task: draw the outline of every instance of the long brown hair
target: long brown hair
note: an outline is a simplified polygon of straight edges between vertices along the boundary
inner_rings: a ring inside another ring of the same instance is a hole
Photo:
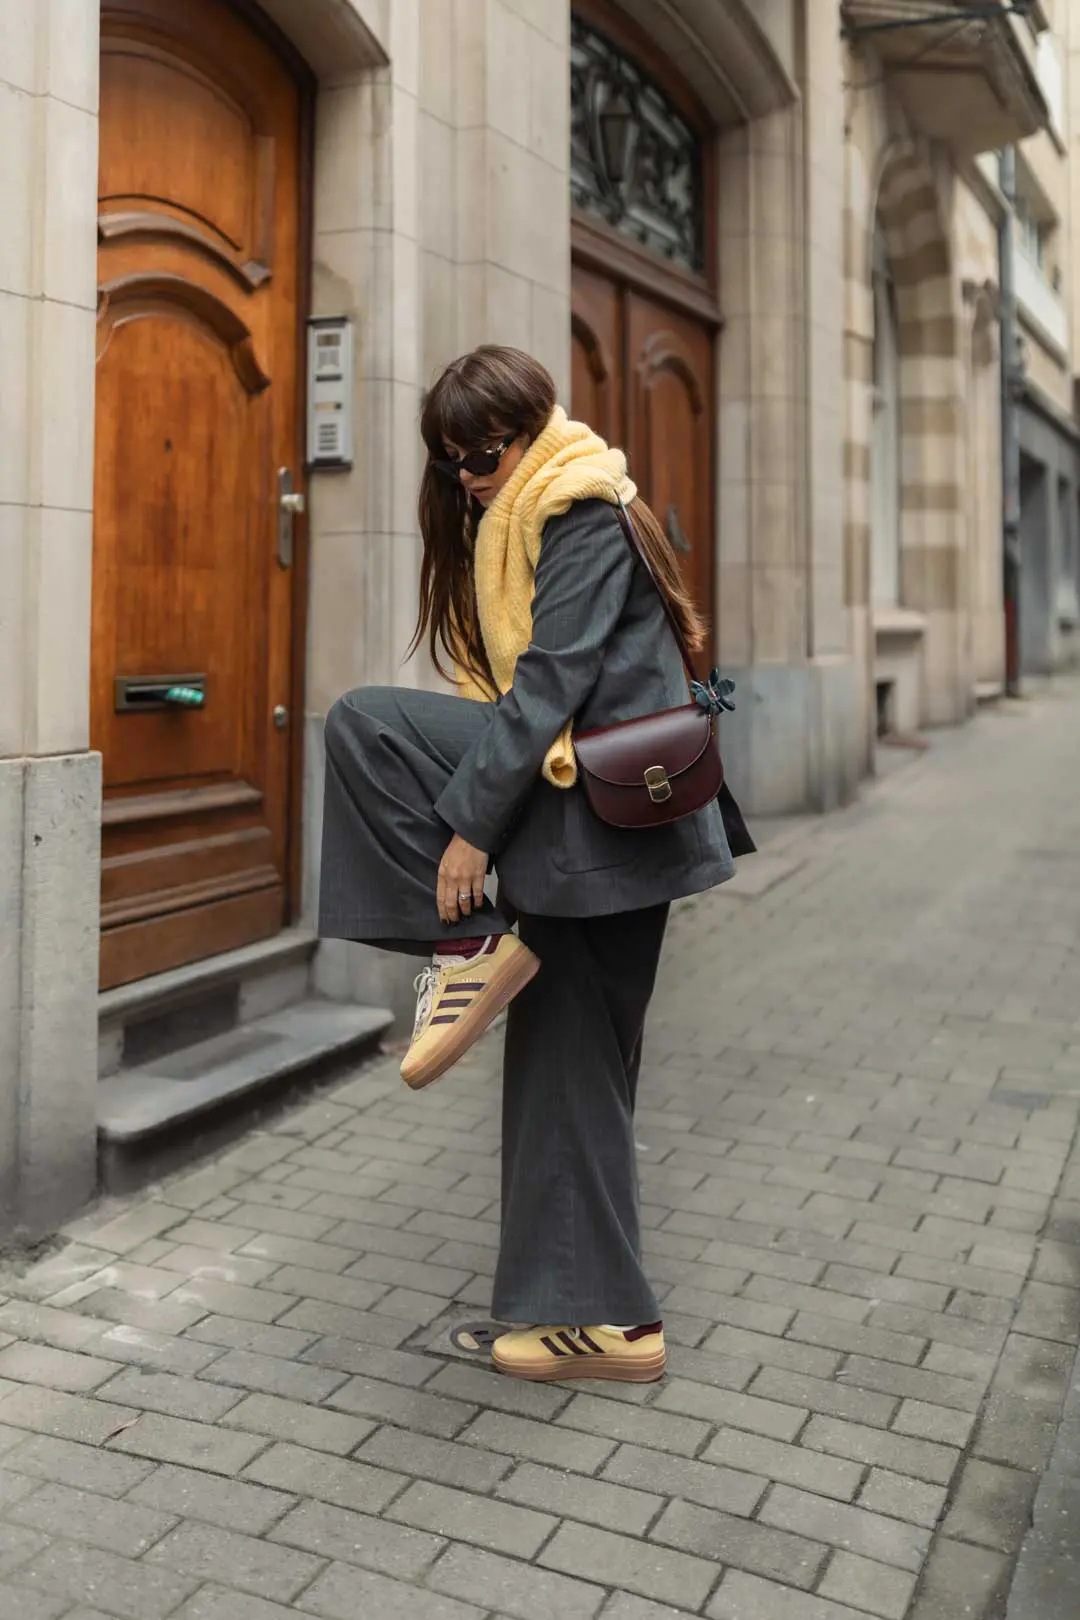
[[[426,638],[434,667],[446,678],[443,657],[464,667],[496,693],[496,687],[479,626],[472,566],[476,531],[484,510],[461,485],[438,472],[433,463],[446,457],[446,444],[478,449],[507,437],[525,435],[530,443],[543,431],[556,405],[556,385],[546,369],[521,350],[486,344],[448,365],[423,401],[419,427],[428,453],[419,493],[419,522],[424,545],[418,621],[410,653]],[[637,533],[692,650],[700,650],[706,639],[705,626],[683,581],[675,552],[653,513],[639,497],[630,506]]]

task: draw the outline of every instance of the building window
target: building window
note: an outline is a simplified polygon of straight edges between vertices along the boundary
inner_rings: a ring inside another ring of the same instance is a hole
[[[1018,197],[1016,207],[1017,244],[1032,262],[1041,268],[1045,268],[1047,244],[1050,232],[1047,224],[1035,217],[1025,199]]]
[[[572,22],[571,63],[571,194],[574,207],[605,221],[631,240],[681,267],[700,273],[704,268],[704,220],[701,140],[649,75],[599,32],[574,15]]]

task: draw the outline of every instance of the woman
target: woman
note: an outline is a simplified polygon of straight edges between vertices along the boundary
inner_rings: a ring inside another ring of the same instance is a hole
[[[420,977],[415,1033],[401,1072],[409,1086],[426,1086],[456,1061],[508,1002],[503,1103],[502,1232],[493,1295],[495,1321],[539,1325],[500,1333],[491,1347],[495,1367],[524,1378],[658,1379],[665,1363],[662,1323],[641,1263],[633,1116],[643,1031],[671,900],[723,883],[735,870],[716,804],[682,821],[645,831],[617,830],[596,819],[577,783],[569,730],[610,724],[687,702],[685,673],[657,590],[635,558],[615,513],[622,498],[688,641],[699,649],[705,636],[666,538],[627,476],[625,457],[557,407],[553,380],[537,362],[515,349],[484,347],[449,365],[424,402],[420,428],[428,451],[419,508],[424,547],[417,646],[426,635],[436,667],[451,660],[460,695],[391,689],[358,690],[340,699],[328,717],[321,932],[433,958]],[[491,863],[498,872],[498,905],[484,893]]]

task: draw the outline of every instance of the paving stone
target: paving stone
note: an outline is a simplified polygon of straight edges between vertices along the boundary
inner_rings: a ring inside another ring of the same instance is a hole
[[[491,1607],[514,1620],[549,1620],[556,1615],[562,1620],[593,1620],[605,1599],[603,1587],[462,1545],[452,1545],[437,1562],[427,1578],[427,1585],[435,1590]]]
[[[237,1474],[266,1443],[262,1438],[226,1432],[219,1428],[158,1414],[143,1414],[135,1423],[119,1432],[109,1443],[111,1448],[130,1454],[227,1475]],[[125,1422],[131,1420],[128,1412]]]
[[[4,1456],[4,1467],[31,1478],[83,1488],[98,1495],[121,1497],[135,1487],[153,1471],[153,1464],[142,1460],[118,1456],[89,1445],[81,1445],[62,1439],[41,1435],[23,1439],[21,1443]]]
[[[1039,1338],[1060,1341],[1075,1347],[1080,1337],[1080,1292],[1076,1288],[1060,1287],[1040,1282],[1029,1282],[1025,1287],[1014,1326],[1016,1332]],[[6,1351],[0,1354],[0,1375],[15,1376],[5,1372],[3,1362]]]
[[[112,1361],[189,1376],[203,1370],[221,1352],[217,1346],[199,1344],[190,1339],[166,1335],[135,1327],[116,1325],[103,1332],[93,1348]]]
[[[941,1311],[947,1303],[950,1291],[943,1285],[919,1282],[912,1279],[884,1276],[870,1270],[837,1264],[829,1266],[822,1279],[822,1286],[827,1289],[837,1290],[870,1300],[911,1307],[933,1313]]]
[[[184,1223],[173,1228],[170,1234],[171,1241],[177,1245],[189,1244],[198,1247],[228,1253],[239,1249],[257,1235],[257,1228],[247,1228],[220,1221],[191,1218]]]
[[[100,1323],[88,1319],[78,1313],[24,1300],[12,1299],[0,1304],[0,1330],[5,1330],[17,1338],[37,1344],[50,1345],[60,1350],[80,1351],[89,1347],[99,1339],[102,1331]]]
[[[97,1226],[88,1235],[94,1247],[104,1249],[116,1254],[127,1254],[144,1242],[180,1225],[188,1219],[188,1213],[184,1208],[149,1200],[132,1207],[112,1220]]]
[[[802,1446],[944,1485],[949,1484],[959,1459],[959,1452],[949,1447],[827,1417],[814,1417],[799,1441]]]
[[[645,1597],[694,1609],[699,1608],[715,1584],[718,1566],[710,1561],[589,1526],[564,1523],[539,1556],[538,1564],[560,1572],[637,1593]]]
[[[526,1462],[519,1465],[495,1489],[501,1499],[546,1512],[628,1534],[642,1536],[664,1506],[661,1496],[590,1478],[576,1478],[557,1469]]]
[[[762,1437],[728,1429],[719,1431],[702,1454],[705,1461],[743,1470],[761,1477],[784,1481],[844,1501],[852,1500],[862,1479],[862,1466],[834,1457],[824,1457],[800,1446],[791,1446]]]
[[[413,1483],[387,1510],[386,1517],[420,1530],[433,1532],[454,1540],[471,1542],[493,1551],[524,1558],[533,1557],[559,1522],[551,1515],[424,1481]]]
[[[238,1350],[228,1352],[213,1363],[204,1373],[204,1380],[235,1386],[241,1389],[277,1395],[287,1399],[319,1403],[345,1383],[346,1375],[273,1356]]]
[[[687,1379],[668,1377],[653,1408],[700,1418],[705,1421],[742,1429],[783,1441],[794,1440],[810,1414],[804,1409],[695,1383]]]
[[[508,1379],[487,1367],[461,1364],[447,1366],[425,1387],[429,1391],[474,1404],[545,1420],[553,1418],[570,1403],[572,1392],[564,1387]]]
[[[185,1575],[192,1575],[208,1580],[220,1577],[227,1570],[230,1584],[256,1595],[287,1603],[308,1584],[321,1568],[320,1560],[306,1553],[207,1524],[184,1522],[150,1549],[144,1562],[163,1565]]]
[[[212,1383],[141,1368],[129,1368],[120,1373],[100,1390],[101,1398],[147,1411],[153,1411],[205,1423],[215,1423],[242,1398],[237,1391],[216,1389]]]
[[[20,1566],[47,1546],[47,1537],[33,1529],[9,1524],[0,1524],[0,1580],[17,1571],[20,1582],[23,1578]]]
[[[297,1302],[295,1295],[206,1278],[194,1278],[176,1288],[166,1303],[185,1305],[197,1309],[198,1315],[215,1314],[236,1316],[254,1322],[273,1322]],[[279,1271],[275,1276],[275,1282],[282,1288],[289,1286],[287,1281]]]
[[[99,1445],[120,1427],[128,1423],[131,1415],[128,1408],[63,1392],[25,1385],[0,1397],[0,1423],[76,1441]]]
[[[1030,1525],[1038,1478],[1030,1473],[971,1458],[965,1464],[944,1525],[944,1534],[959,1541],[970,1542],[1005,1553],[1018,1552]]]
[[[296,1610],[250,1594],[214,1585],[205,1585],[174,1615],[173,1620],[295,1620]]]
[[[20,1620],[59,1620],[62,1615],[68,1620],[103,1620],[99,1617],[90,1616],[87,1610],[76,1613],[69,1610],[67,1598],[0,1581],[0,1614],[10,1615]]]
[[[118,1370],[115,1364],[90,1355],[76,1353],[39,1344],[35,1345],[15,1343],[0,1351],[0,1380],[44,1386],[51,1389],[79,1393],[89,1392],[101,1385]]]
[[[941,1516],[947,1496],[946,1488],[874,1467],[869,1473],[857,1499],[857,1505],[870,1511],[905,1520],[931,1530],[936,1527]]]
[[[652,1539],[713,1560],[717,1564],[731,1565],[750,1572],[763,1574],[806,1590],[815,1584],[831,1552],[827,1546],[756,1522],[737,1518],[683,1501],[677,1500],[669,1504],[651,1532]]]
[[[39,1486],[32,1496],[4,1510],[8,1519],[53,1538],[80,1542],[131,1558],[137,1558],[174,1526],[175,1518],[171,1515],[64,1485],[47,1483]]]
[[[834,1600],[888,1620],[904,1620],[916,1583],[915,1576],[851,1554],[839,1553],[833,1560],[819,1589],[820,1596]]]
[[[404,1579],[418,1579],[447,1544],[444,1539],[420,1530],[316,1502],[304,1502],[295,1509],[270,1532],[271,1540],[303,1549],[318,1556],[357,1565]]]
[[[164,1620],[195,1590],[198,1581],[143,1561],[135,1562],[101,1550],[67,1542],[55,1542],[19,1571],[18,1582],[63,1596],[70,1604],[88,1601],[121,1620]]]
[[[270,1490],[235,1479],[224,1480],[202,1471],[166,1465],[158,1468],[129,1493],[128,1500],[181,1518],[203,1520],[222,1528],[256,1536],[264,1534],[294,1503],[294,1498],[281,1490]],[[257,1469],[262,1459],[258,1458],[250,1467]]]
[[[377,1574],[340,1564],[333,1564],[302,1596],[304,1611],[333,1620],[357,1620],[358,1616],[371,1616],[381,1620],[483,1620],[484,1611],[471,1604]],[[223,1614],[220,1620],[233,1620]]]
[[[763,1522],[821,1542],[917,1573],[922,1566],[930,1541],[929,1534],[920,1528],[781,1484],[770,1494],[759,1516]]]
[[[615,1592],[602,1611],[601,1620],[685,1620],[686,1611],[681,1609],[677,1610],[665,1605],[658,1604],[625,1592]]]
[[[359,1344],[344,1338],[323,1338],[312,1345],[300,1358],[304,1363],[345,1374],[364,1375],[413,1388],[419,1388],[433,1378],[443,1365],[441,1360],[415,1352],[387,1349],[379,1346]]]
[[[34,1478],[7,1468],[0,1468],[0,1513],[6,1514],[12,1506],[38,1488],[37,1482]]]
[[[224,1349],[251,1351],[268,1356],[281,1358],[298,1357],[316,1341],[317,1334],[279,1325],[269,1325],[223,1316],[207,1316],[187,1331],[186,1339],[198,1341],[208,1346],[207,1359],[211,1360]]]
[[[495,1451],[577,1472],[594,1473],[616,1448],[613,1441],[504,1413],[482,1412],[458,1437],[460,1443],[473,1445],[485,1450]]]
[[[409,1390],[368,1378],[354,1377],[335,1390],[326,1404],[344,1411],[394,1423],[442,1438],[451,1438],[457,1435],[476,1414],[474,1407],[434,1394]]]
[[[1010,1561],[999,1553],[940,1538],[935,1545],[924,1572],[917,1598],[907,1620],[955,1620],[962,1615],[965,1620],[997,1620],[1008,1588]]]
[[[277,1327],[297,1329],[321,1335],[338,1336],[365,1344],[391,1348],[399,1346],[409,1337],[412,1330],[404,1323],[385,1316],[323,1300],[307,1298],[298,1303],[278,1321]]]
[[[617,1441],[632,1441],[641,1446],[693,1457],[708,1434],[708,1425],[695,1420],[657,1411],[628,1408],[617,1402],[589,1395],[575,1395],[570,1404],[557,1416],[556,1425],[599,1435]]]
[[[914,1366],[920,1361],[926,1348],[926,1340],[900,1332],[890,1332],[878,1327],[861,1326],[807,1313],[799,1313],[789,1329],[790,1337],[804,1342]]]
[[[969,1412],[976,1412],[980,1404],[981,1392],[978,1386],[967,1380],[858,1356],[851,1356],[839,1375],[847,1385]]]
[[[357,1461],[345,1461],[305,1447],[283,1443],[273,1446],[253,1461],[245,1472],[245,1479],[259,1481],[276,1489],[257,1493],[271,1501],[274,1519],[280,1518],[285,1509],[294,1505],[293,1498],[281,1494],[289,1492],[353,1510],[372,1513],[379,1513],[404,1489],[408,1481],[405,1475]]]
[[[711,1352],[730,1355],[814,1377],[829,1378],[834,1374],[840,1362],[840,1355],[832,1351],[727,1326],[720,1326],[705,1340],[705,1347]]]
[[[1032,1470],[1043,1469],[1049,1459],[1075,1356],[1075,1348],[1014,1334],[1009,1337],[974,1436],[973,1449],[983,1459]],[[0,1421],[4,1421],[6,1402],[0,1402]]]
[[[908,1399],[902,1403],[893,1422],[895,1432],[940,1442],[961,1449],[966,1446],[976,1422],[975,1414],[953,1410]]]
[[[77,1301],[74,1308],[92,1318],[167,1336],[180,1335],[208,1312],[202,1304],[182,1301],[173,1296],[165,1299],[139,1299],[117,1288],[97,1288],[93,1293]]]
[[[222,1424],[269,1438],[300,1443],[317,1450],[345,1456],[371,1433],[374,1426],[372,1422],[268,1395],[254,1394],[243,1400],[226,1415]],[[244,1445],[253,1444],[245,1439]]]
[[[278,1268],[275,1262],[242,1255],[198,1247],[194,1245],[181,1245],[171,1250],[161,1258],[159,1263],[161,1271],[177,1273],[190,1281],[211,1282],[249,1287],[255,1287],[271,1278]]]
[[[481,1492],[489,1490],[508,1473],[512,1466],[511,1457],[481,1451],[474,1447],[385,1426],[377,1430],[356,1452],[356,1458],[374,1465],[472,1491]]]
[[[845,1383],[823,1380],[766,1367],[761,1369],[750,1386],[750,1394],[779,1401],[790,1401],[794,1406],[872,1426],[888,1427],[900,1404],[896,1397],[852,1387]]]

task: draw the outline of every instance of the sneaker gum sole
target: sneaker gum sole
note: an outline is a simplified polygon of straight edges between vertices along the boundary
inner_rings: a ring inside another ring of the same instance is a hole
[[[666,1351],[662,1349],[647,1358],[623,1359],[613,1355],[578,1357],[564,1361],[549,1358],[505,1363],[493,1350],[492,1359],[495,1369],[505,1375],[533,1381],[553,1381],[591,1378],[629,1382],[655,1382],[665,1374]]]
[[[493,975],[487,987],[452,1028],[443,1046],[413,1072],[409,1072],[407,1057],[402,1066],[402,1078],[411,1089],[422,1089],[439,1078],[463,1057],[468,1049],[480,1038],[501,1010],[527,986],[539,970],[540,962],[526,947],[512,953],[507,960]]]

